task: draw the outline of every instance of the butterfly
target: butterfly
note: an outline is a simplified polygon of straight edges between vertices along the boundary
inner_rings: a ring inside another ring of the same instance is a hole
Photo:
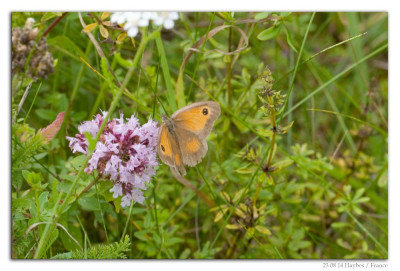
[[[209,101],[204,101],[191,104],[178,110],[169,117],[162,115],[162,124],[159,129],[157,151],[161,160],[183,176],[186,174],[185,165],[194,166],[200,162],[205,155],[208,149],[206,138],[209,134],[212,128],[214,123],[219,116],[221,111],[220,106],[217,102]]]

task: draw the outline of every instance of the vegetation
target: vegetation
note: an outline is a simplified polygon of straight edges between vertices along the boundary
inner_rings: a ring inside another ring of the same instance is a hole
[[[157,258],[180,259],[194,258],[287,259],[388,258],[388,14],[347,12],[334,13],[246,12],[207,12],[179,13],[179,19],[166,13],[150,16],[136,28],[135,13],[124,23],[122,15],[105,12],[17,12],[12,16],[12,258],[96,259],[113,258]],[[85,170],[107,124],[122,114],[127,118],[134,115],[143,126],[150,118],[161,124],[161,114],[169,115],[188,103],[215,100],[221,105],[221,114],[208,138],[208,151],[202,162],[193,168],[187,167],[187,176],[177,177],[160,161],[150,182],[146,183],[143,204],[133,201],[126,207],[110,190],[114,184],[101,170]],[[109,112],[95,134],[79,132],[77,127],[103,111]],[[73,153],[66,138],[80,134],[87,144],[86,153]]]

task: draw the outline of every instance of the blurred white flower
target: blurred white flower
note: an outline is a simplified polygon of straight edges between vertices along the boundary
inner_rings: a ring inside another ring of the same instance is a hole
[[[168,29],[172,29],[174,26],[174,20],[177,20],[179,17],[178,12],[156,12],[156,17],[155,15],[152,19],[156,25],[163,25],[164,28]]]
[[[115,12],[111,17],[111,22],[114,22],[119,24],[120,25],[124,24],[124,26],[123,27],[129,37],[135,37],[138,33],[139,29],[137,28],[148,26],[150,18],[149,14],[145,14],[149,12]]]
[[[139,31],[139,27],[143,27],[148,26],[150,19],[158,26],[162,25],[165,29],[172,29],[174,26],[174,20],[177,20],[179,17],[178,12],[116,12],[111,15],[111,22],[113,22],[123,26],[124,30],[127,31],[127,35],[130,37],[135,37]]]

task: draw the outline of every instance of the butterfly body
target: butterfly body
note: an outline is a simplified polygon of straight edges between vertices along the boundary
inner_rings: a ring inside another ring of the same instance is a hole
[[[186,175],[185,165],[192,166],[198,164],[205,155],[208,148],[206,138],[209,134],[215,121],[220,116],[220,107],[218,103],[210,101],[200,102],[189,105],[178,110],[170,117],[162,116],[162,124],[159,130],[158,142],[158,146],[157,150],[160,158],[163,162],[176,170],[182,175]]]

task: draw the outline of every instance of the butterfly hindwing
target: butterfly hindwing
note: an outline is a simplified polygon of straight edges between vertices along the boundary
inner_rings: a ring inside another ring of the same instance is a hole
[[[199,163],[204,156],[206,155],[208,147],[205,139],[202,139],[197,135],[185,129],[176,129],[177,138],[184,139],[179,141],[179,145],[181,152],[183,163],[186,165],[193,166]]]

